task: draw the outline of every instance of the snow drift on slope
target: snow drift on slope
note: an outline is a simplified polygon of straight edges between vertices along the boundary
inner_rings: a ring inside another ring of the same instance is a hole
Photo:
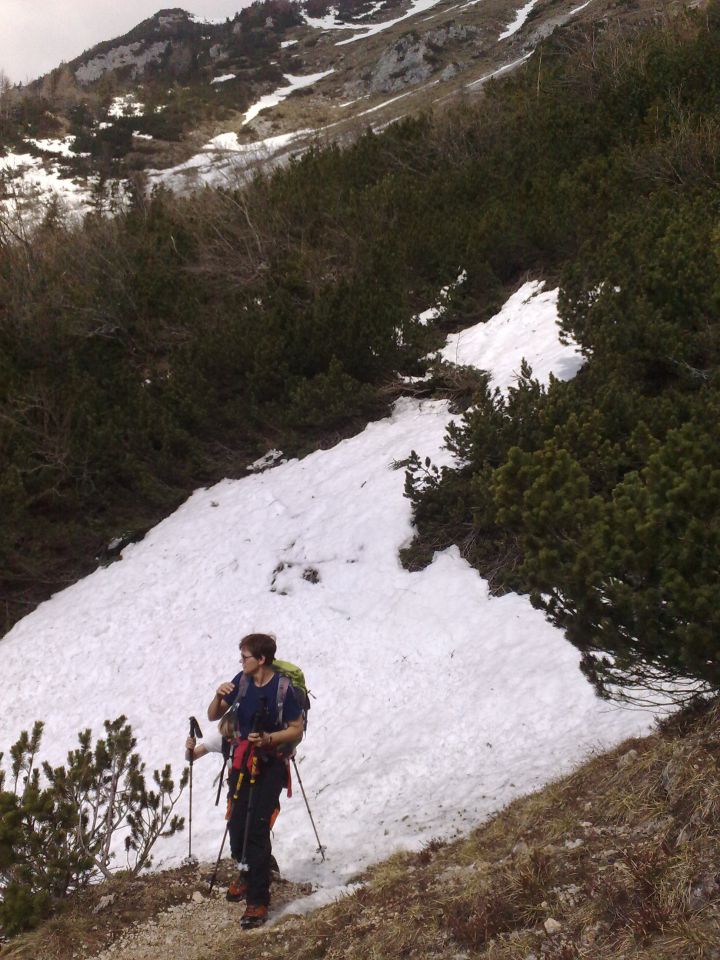
[[[139,543],[125,548],[122,561],[95,573],[51,599],[17,625],[2,643],[4,704],[0,724],[0,745],[7,746],[35,717],[46,720],[45,757],[62,762],[79,729],[89,726],[99,735],[103,720],[125,713],[137,731],[141,753],[151,768],[169,760],[181,767],[188,714],[202,717],[217,685],[239,671],[237,642],[249,630],[271,630],[279,637],[279,655],[302,665],[314,696],[307,739],[299,751],[300,768],[329,860],[317,863],[314,837],[299,793],[284,802],[274,849],[285,875],[332,887],[398,847],[418,847],[432,838],[466,830],[500,806],[569,769],[588,752],[649,729],[650,717],[599,701],[579,672],[577,653],[523,596],[490,597],[486,584],[453,548],[437,556],[426,570],[409,574],[398,562],[398,548],[411,537],[410,506],[403,496],[403,471],[395,464],[413,449],[447,463],[442,441],[449,414],[444,402],[399,401],[392,415],[331,449],[198,492]],[[222,811],[213,806],[217,762],[212,757],[196,764],[192,848],[201,858],[214,859],[223,830]],[[536,337],[546,346],[556,332],[554,313],[546,310],[527,325],[519,303],[512,324],[496,324],[498,337],[520,330],[530,354]],[[159,860],[176,864],[188,850],[183,834],[158,845]],[[473,361],[487,367],[494,347],[491,321],[484,353]]]

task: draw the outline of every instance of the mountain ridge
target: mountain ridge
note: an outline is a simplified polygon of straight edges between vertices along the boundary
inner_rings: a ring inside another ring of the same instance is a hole
[[[673,10],[673,5],[636,2],[628,6],[605,0],[578,4],[571,0],[547,0],[519,7],[504,0],[459,4],[446,0],[372,4],[348,2],[337,12],[326,3],[296,5],[286,0],[266,0],[246,8],[222,24],[202,23],[180,8],[164,8],[119,38],[101,43],[12,95],[17,111],[23,97],[38,98],[38,107],[25,106],[28,122],[0,125],[0,146],[30,153],[80,185],[98,175],[120,181],[152,170],[154,179],[179,189],[195,189],[205,182],[196,170],[192,178],[161,174],[191,160],[200,149],[221,162],[225,178],[242,178],[251,170],[306,148],[314,142],[345,141],[369,126],[376,129],[424,109],[440,109],[458,98],[478,96],[488,79],[513,70],[558,26],[567,22],[650,21]],[[229,163],[226,143],[218,151],[212,141],[224,134],[237,134],[239,147],[262,142],[257,161]],[[65,136],[66,156],[36,146]],[[276,150],[272,138],[291,137],[291,146]],[[22,192],[22,173],[8,172],[16,189]],[[294,89],[292,83],[306,76],[320,78]],[[258,104],[259,113],[248,120],[251,105]]]

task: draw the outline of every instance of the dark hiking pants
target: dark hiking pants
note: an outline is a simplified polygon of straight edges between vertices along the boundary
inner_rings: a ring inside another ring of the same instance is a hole
[[[287,774],[284,761],[274,757],[261,757],[260,770],[254,785],[250,785],[250,774],[245,773],[238,798],[233,807],[229,823],[229,833],[232,857],[239,863],[242,859],[244,835],[249,811],[249,820],[246,855],[248,891],[247,900],[248,904],[269,905],[270,864],[271,858],[270,824],[272,815],[279,805],[280,792],[286,786]],[[229,780],[230,797],[234,794],[238,771],[233,770]]]

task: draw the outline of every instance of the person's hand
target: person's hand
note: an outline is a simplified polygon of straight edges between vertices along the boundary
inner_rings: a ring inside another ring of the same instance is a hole
[[[273,746],[270,734],[256,732],[248,734],[248,741],[253,746],[269,749]]]
[[[217,689],[216,694],[218,698],[223,699],[229,694],[231,693],[234,688],[233,682],[223,682]]]
[[[185,744],[186,751],[192,752],[195,748],[196,744],[196,738],[192,737],[187,737]]]

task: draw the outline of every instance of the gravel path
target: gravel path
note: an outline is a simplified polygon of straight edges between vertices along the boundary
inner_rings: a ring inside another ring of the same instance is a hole
[[[177,904],[150,918],[132,924],[120,938],[100,952],[86,956],[83,960],[212,960],[218,950],[223,957],[234,952],[228,949],[235,937],[240,944],[240,939],[257,936],[258,931],[242,931],[239,922],[244,910],[244,902],[230,903],[225,898],[226,886],[218,886],[209,897],[205,886],[205,893],[195,890],[187,902]],[[284,905],[309,893],[309,885],[294,884],[280,880],[275,882],[272,889],[272,909],[276,910]],[[199,872],[208,874],[208,865],[202,865]]]

